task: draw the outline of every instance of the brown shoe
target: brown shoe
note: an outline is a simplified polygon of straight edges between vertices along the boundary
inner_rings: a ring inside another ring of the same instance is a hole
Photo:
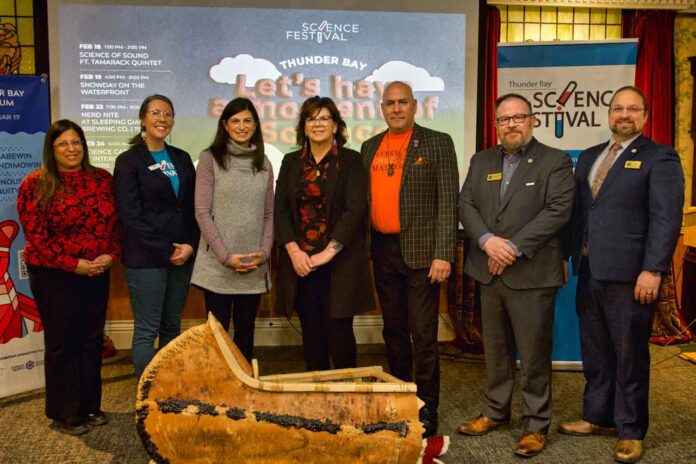
[[[465,422],[464,422],[457,426],[457,431],[463,434],[473,436],[479,436],[484,435],[493,430],[507,423],[506,421],[496,421],[482,415],[481,415],[473,419]]]
[[[642,440],[635,440],[621,439],[616,442],[614,453],[614,460],[623,463],[635,463],[641,459],[643,452]]]
[[[525,432],[522,436],[518,443],[515,453],[520,456],[525,457],[532,457],[541,453],[544,448],[546,440],[546,436],[544,434],[532,432]]]
[[[583,420],[572,422],[568,422],[560,424],[558,430],[561,433],[569,435],[578,436],[607,435],[616,435],[617,432],[615,428],[605,427],[599,426]]]

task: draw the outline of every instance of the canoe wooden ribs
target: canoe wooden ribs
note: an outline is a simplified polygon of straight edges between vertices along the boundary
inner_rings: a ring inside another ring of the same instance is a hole
[[[416,396],[416,384],[403,382],[384,372],[380,366],[259,377],[255,359],[250,366],[212,314],[205,324],[189,329],[160,351],[146,369],[139,383],[136,405],[136,427],[148,454],[156,463],[274,463],[351,463],[416,463],[421,453],[423,428],[418,418],[418,410],[422,404]]]

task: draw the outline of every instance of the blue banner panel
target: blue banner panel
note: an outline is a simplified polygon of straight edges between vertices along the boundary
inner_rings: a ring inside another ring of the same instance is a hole
[[[575,165],[582,151],[592,146],[608,141],[611,134],[607,123],[609,103],[615,90],[625,85],[633,84],[637,57],[637,39],[613,41],[573,42],[554,42],[527,44],[501,44],[498,48],[498,94],[516,93],[526,97],[530,102],[535,119],[534,137],[543,143],[567,152]],[[575,306],[576,277],[570,275],[569,282],[557,293],[553,334],[553,354],[554,368],[581,367],[579,324]]]
[[[629,41],[625,42],[614,42],[601,45],[602,53],[597,53],[598,43],[589,43],[553,45],[536,44],[528,45],[500,46],[498,56],[498,68],[515,68],[548,67],[551,62],[554,67],[576,66],[600,66],[623,65],[635,65],[637,60],[636,47],[636,41]]]
[[[49,122],[48,101],[48,84],[45,78],[33,76],[2,75],[0,79],[0,397],[42,387],[44,383],[43,368],[44,359],[43,329],[36,305],[29,288],[28,278],[22,256],[25,239],[20,227],[16,210],[17,191],[24,177],[41,166],[43,143]]]
[[[32,134],[39,132],[45,132],[49,122],[48,97],[48,87],[46,79],[36,76],[14,76],[1,76],[0,85],[0,132],[14,134],[21,132]]]

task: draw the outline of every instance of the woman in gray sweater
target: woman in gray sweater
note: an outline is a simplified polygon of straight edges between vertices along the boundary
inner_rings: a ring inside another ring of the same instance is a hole
[[[235,344],[249,361],[252,357],[255,320],[261,295],[270,289],[271,282],[268,264],[273,240],[273,174],[270,162],[264,153],[264,146],[258,114],[252,102],[245,98],[236,98],[226,105],[219,119],[216,135],[210,147],[200,154],[197,170],[195,193],[195,216],[202,233],[193,271],[192,283],[203,290],[206,307],[228,331],[232,319]]]

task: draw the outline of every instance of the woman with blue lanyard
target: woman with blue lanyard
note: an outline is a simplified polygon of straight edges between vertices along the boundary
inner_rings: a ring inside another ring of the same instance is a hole
[[[174,126],[174,108],[170,99],[162,95],[151,95],[144,100],[139,111],[141,131],[130,140],[131,148],[117,157],[114,173],[117,208],[124,231],[122,242],[122,257],[134,316],[133,359],[136,375],[139,379],[154,354],[154,342],[158,336],[160,349],[180,334],[180,318],[188,291],[193,264],[193,253],[200,237],[193,209],[195,177],[195,169],[189,154],[164,142]]]

